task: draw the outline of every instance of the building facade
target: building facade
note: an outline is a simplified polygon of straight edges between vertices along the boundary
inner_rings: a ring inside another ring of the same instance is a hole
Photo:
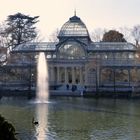
[[[19,73],[19,79],[25,81],[25,75],[30,73],[29,78],[31,82],[36,81],[36,65],[39,52],[44,52],[46,56],[48,65],[50,89],[55,90],[65,90],[69,88],[70,90],[74,87],[77,87],[73,90],[80,90],[84,88],[88,91],[92,92],[97,91],[101,92],[108,91],[114,92],[119,91],[126,91],[139,90],[138,87],[140,79],[140,73],[139,69],[140,65],[139,60],[139,53],[138,48],[132,44],[127,42],[93,42],[90,38],[89,33],[85,25],[81,19],[74,14],[62,27],[58,35],[59,42],[42,42],[28,43],[20,45],[15,48],[11,51],[11,57],[14,57],[8,61],[7,66],[13,69],[17,68]],[[24,70],[24,75],[23,72],[23,68]]]

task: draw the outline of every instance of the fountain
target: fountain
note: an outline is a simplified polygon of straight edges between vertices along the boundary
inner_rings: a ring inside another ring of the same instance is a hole
[[[47,62],[45,56],[46,55],[43,52],[39,53],[39,55],[37,65],[37,83],[36,98],[36,102],[34,103],[38,103],[36,105],[36,116],[35,118],[37,119],[38,125],[36,128],[37,134],[37,140],[46,140],[47,138],[46,134],[48,130],[48,118],[47,120],[48,114],[48,105],[45,103],[48,103],[49,94],[48,89],[49,91],[48,80],[49,80],[48,77],[48,69]]]
[[[39,52],[39,55],[37,67],[37,90],[36,95],[37,93],[36,98],[37,102],[42,103],[47,103],[48,101],[49,93],[48,95],[49,91],[48,93],[49,88],[47,87],[49,87],[48,84],[48,68],[46,60],[45,55],[42,51],[40,54]]]

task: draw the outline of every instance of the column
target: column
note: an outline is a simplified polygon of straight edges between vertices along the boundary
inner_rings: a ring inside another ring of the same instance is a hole
[[[135,73],[136,77],[135,82],[137,85],[138,81],[138,75],[137,77],[138,70],[136,66],[135,71]]]
[[[95,72],[96,76],[96,94],[98,94],[98,73],[97,64],[96,66],[96,74]]]
[[[60,81],[60,67],[57,66],[57,83],[61,82]]]
[[[128,81],[130,87],[130,69],[128,69]]]
[[[84,74],[85,78],[85,83],[83,84],[87,85],[88,83],[88,68],[89,67],[85,66],[85,76]]]
[[[102,83],[102,68],[100,68],[99,77],[99,87]]]
[[[69,83],[68,82],[68,76],[67,67],[65,67],[65,84]]]
[[[72,67],[72,83],[75,84],[75,74],[74,67]]]
[[[53,66],[49,67],[51,68],[51,71],[50,78],[49,78],[51,82],[54,82],[54,67]]]
[[[83,82],[83,76],[82,71],[82,67],[80,67],[80,83],[82,86]]]
[[[98,65],[96,71],[97,69],[97,82],[98,84],[97,83],[99,89],[100,81],[100,69]]]
[[[113,70],[113,76],[114,80],[113,78],[114,88],[114,93],[116,93],[116,71],[114,67]]]

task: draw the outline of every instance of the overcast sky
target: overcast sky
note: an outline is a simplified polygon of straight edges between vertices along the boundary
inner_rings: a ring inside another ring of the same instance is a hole
[[[57,28],[61,28],[61,27],[69,18],[70,17],[74,15],[74,10],[76,7],[77,14],[82,20],[86,25],[89,31],[90,32],[94,30],[96,28],[108,28],[106,29],[122,27],[123,26],[132,27],[135,25],[140,24],[140,0],[0,0],[0,21],[1,21],[5,20],[8,15],[13,14],[20,12],[27,15],[34,16],[40,16],[40,21],[37,26],[41,32],[42,35],[47,39],[50,34]]]

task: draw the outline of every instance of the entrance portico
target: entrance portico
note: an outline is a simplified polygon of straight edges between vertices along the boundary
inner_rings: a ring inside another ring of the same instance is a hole
[[[85,76],[84,72],[85,74],[84,70],[84,66],[52,66],[50,67],[51,73],[50,71],[50,76],[49,80],[53,83],[59,84],[78,84],[83,85],[84,83]],[[57,80],[57,83],[56,82]]]

